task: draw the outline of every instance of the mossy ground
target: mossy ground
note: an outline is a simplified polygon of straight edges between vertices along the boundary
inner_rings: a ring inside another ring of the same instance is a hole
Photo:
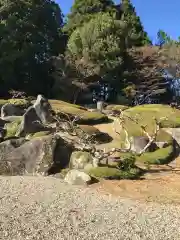
[[[73,117],[76,116],[80,117],[80,120],[77,122],[80,124],[94,124],[98,123],[105,122],[108,120],[108,117],[103,114],[99,112],[90,112],[88,111],[84,108],[80,106],[61,101],[55,100],[51,100],[49,101],[52,107],[55,112],[60,114],[63,113]]]
[[[41,137],[46,136],[51,134],[51,132],[49,131],[39,131],[41,132],[37,132],[33,134],[29,134],[25,137],[30,140],[32,139]]]
[[[110,105],[112,104],[109,105],[104,109],[109,110],[125,110],[129,108],[128,106],[124,105],[112,105],[114,104]]]
[[[92,168],[87,171],[88,174],[93,177],[99,179],[103,178],[108,179],[118,179],[116,180],[125,179],[137,179],[141,175],[142,171],[138,168],[135,167],[125,171],[126,170],[119,170],[119,169],[115,167],[110,166],[108,167],[100,167]]]
[[[23,108],[26,108],[30,106],[30,102],[28,100],[24,99],[10,99],[4,100],[6,99],[0,99],[0,106],[1,106],[7,103],[10,103]]]

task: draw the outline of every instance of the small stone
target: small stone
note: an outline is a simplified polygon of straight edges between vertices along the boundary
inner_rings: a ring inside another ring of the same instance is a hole
[[[77,185],[83,185],[90,184],[91,182],[91,177],[87,174],[81,171],[73,169],[74,170],[70,170],[66,175],[64,179],[64,181],[68,183],[68,184]]]

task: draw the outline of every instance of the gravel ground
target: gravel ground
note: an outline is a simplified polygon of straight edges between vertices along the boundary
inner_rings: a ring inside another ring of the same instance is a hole
[[[48,177],[0,177],[0,239],[7,240],[14,240],[37,239],[48,240],[73,240],[82,239],[91,240],[96,239],[101,240],[138,240],[151,239],[155,240],[180,239],[180,206],[164,205],[139,203],[131,200],[116,198],[109,195],[103,195],[92,189],[88,188],[68,185],[64,183],[59,179]]]

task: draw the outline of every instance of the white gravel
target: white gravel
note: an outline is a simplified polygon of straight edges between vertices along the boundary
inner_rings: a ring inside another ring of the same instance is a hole
[[[22,240],[31,239],[52,240],[74,240],[78,239],[83,240],[91,240],[96,239],[101,240],[138,240],[151,239],[155,240],[180,239],[180,206],[162,205],[154,204],[144,204],[125,199],[116,198],[111,196],[101,195],[94,190],[88,188],[68,185],[64,183],[59,179],[48,177],[0,177],[0,239],[7,240]]]

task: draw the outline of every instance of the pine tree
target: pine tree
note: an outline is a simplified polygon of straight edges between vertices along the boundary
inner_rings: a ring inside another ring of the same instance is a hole
[[[82,26],[83,24],[84,23],[89,21],[95,15],[100,12],[111,12],[116,11],[116,9],[113,1],[111,0],[75,0],[70,13],[67,17],[67,20],[64,29],[66,33],[67,31],[69,35],[78,27]]]
[[[122,16],[121,14],[121,19],[126,22],[128,27],[127,26],[126,39],[126,45],[128,48],[134,46],[142,46],[147,44],[151,44],[151,42],[143,28],[143,26],[140,19],[137,15],[135,9],[131,3],[131,1],[129,0],[122,0],[121,6]]]

